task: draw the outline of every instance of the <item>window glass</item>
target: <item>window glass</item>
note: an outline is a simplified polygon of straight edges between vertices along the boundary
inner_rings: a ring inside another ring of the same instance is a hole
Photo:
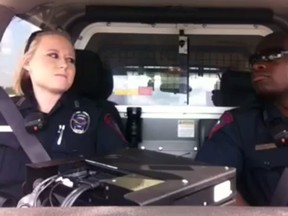
[[[189,41],[189,56],[188,61],[189,73],[183,66],[183,56],[181,57],[178,50],[179,34],[143,34],[121,33],[97,33],[92,36],[85,48],[98,52],[105,64],[109,65],[113,73],[114,79],[114,89],[113,94],[109,99],[120,105],[171,105],[214,106],[212,99],[212,91],[219,88],[221,75],[227,71],[249,71],[248,58],[257,43],[262,36],[252,35],[188,35]]]
[[[0,69],[1,67],[0,74],[0,84],[9,94],[13,94],[12,85],[13,85],[14,73],[15,70],[19,61],[20,57],[23,53],[24,47],[28,38],[32,32],[39,30],[38,27],[28,22],[17,17],[14,17],[8,26],[2,38],[0,46]]]

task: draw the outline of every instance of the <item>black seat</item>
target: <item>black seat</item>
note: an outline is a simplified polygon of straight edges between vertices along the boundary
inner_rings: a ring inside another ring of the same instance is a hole
[[[215,106],[238,107],[249,104],[251,104],[256,101],[256,94],[252,85],[251,78],[251,73],[247,72],[237,71],[227,71],[223,73],[220,82],[220,90],[214,90],[213,92],[212,99]],[[199,121],[198,125],[199,147],[203,144],[203,142],[207,139],[212,128],[216,123],[219,119],[203,119]]]
[[[201,148],[201,147],[206,139],[208,139],[210,132],[216,123],[217,123],[218,119],[200,119],[198,122],[198,149]]]
[[[86,97],[92,100],[97,101],[97,104],[107,112],[111,114],[118,125],[124,135],[124,129],[122,121],[118,111],[115,106],[116,104],[112,102],[107,100],[111,94],[113,90],[113,76],[110,70],[104,67],[103,63],[100,58],[95,52],[87,50],[76,50],[76,73],[74,82],[71,90],[78,92],[82,96]]]
[[[252,103],[256,100],[256,96],[251,80],[251,73],[249,72],[235,71],[228,71],[224,72],[221,78],[220,86],[220,90],[222,97],[222,104],[219,105],[222,106],[231,106],[231,107],[244,105],[248,103]]]
[[[251,73],[247,72],[237,71],[227,71],[223,73],[223,74],[220,81],[220,89],[218,90],[213,90],[212,93],[212,100],[214,105],[217,106],[226,106],[230,107],[239,106],[245,105],[245,104],[254,102],[256,100],[256,96],[251,80]]]

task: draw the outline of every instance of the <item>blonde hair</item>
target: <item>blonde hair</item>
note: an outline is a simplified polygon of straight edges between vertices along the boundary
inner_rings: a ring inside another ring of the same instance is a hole
[[[33,91],[32,83],[28,72],[24,67],[25,63],[31,59],[35,52],[38,46],[40,41],[43,36],[54,35],[58,35],[63,37],[67,39],[72,45],[72,42],[70,37],[67,33],[60,31],[62,32],[54,30],[49,31],[38,31],[31,34],[26,44],[23,56],[18,64],[15,72],[15,76],[14,89],[16,95],[23,95],[28,93],[29,92]]]

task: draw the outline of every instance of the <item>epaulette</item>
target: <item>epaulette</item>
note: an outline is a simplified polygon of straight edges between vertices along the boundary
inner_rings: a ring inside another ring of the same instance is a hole
[[[24,96],[15,96],[11,97],[12,101],[16,104],[17,107],[20,107],[26,99]]]

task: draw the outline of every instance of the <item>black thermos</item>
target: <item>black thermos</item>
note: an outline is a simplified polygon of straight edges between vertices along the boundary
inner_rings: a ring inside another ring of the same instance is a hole
[[[142,142],[142,119],[141,117],[142,111],[141,107],[127,107],[127,113],[126,132],[126,137],[129,142],[129,147],[133,148],[137,148],[139,143]]]

